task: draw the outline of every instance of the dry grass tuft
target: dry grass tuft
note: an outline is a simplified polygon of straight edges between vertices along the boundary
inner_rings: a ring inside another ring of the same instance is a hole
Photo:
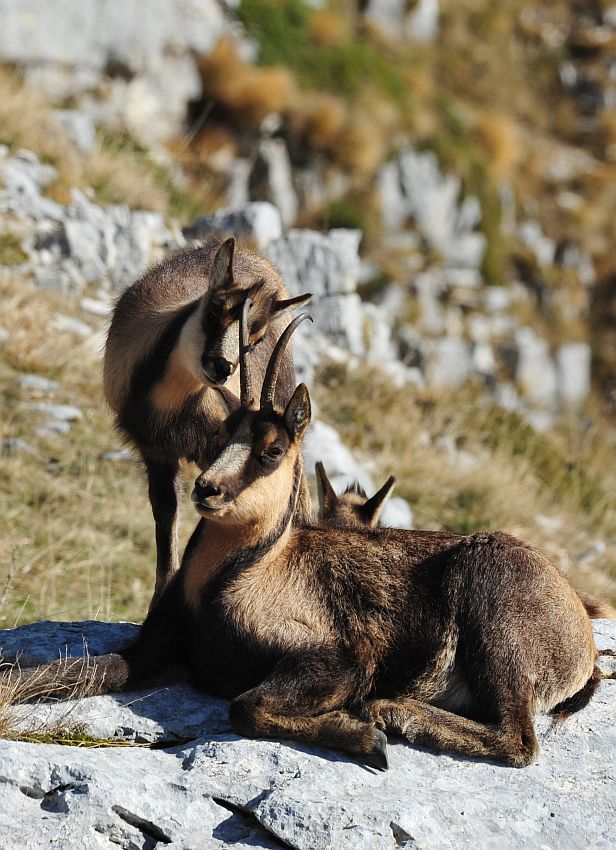
[[[242,60],[232,42],[222,39],[211,54],[199,58],[199,68],[202,80],[204,101],[210,98],[236,122],[247,122],[253,126],[258,126],[263,119],[272,113],[280,113],[287,110],[296,93],[293,75],[284,68],[276,67],[259,68]]]
[[[96,147],[90,154],[84,154],[74,145],[65,129],[54,117],[50,104],[45,97],[25,84],[14,74],[0,67],[0,142],[14,149],[24,148],[35,152],[41,160],[52,165],[58,172],[57,180],[48,187],[47,194],[62,203],[68,203],[71,189],[91,187],[96,191],[98,201],[103,203],[126,204],[132,208],[154,210],[176,216],[178,191],[163,168],[150,159],[146,151],[126,138],[113,138],[103,133],[99,135]],[[202,190],[193,201],[196,206],[201,196],[207,199]]]
[[[478,115],[475,128],[480,142],[485,151],[489,167],[498,181],[502,184],[512,179],[522,154],[520,134],[515,122],[508,114],[492,110],[485,110]]]

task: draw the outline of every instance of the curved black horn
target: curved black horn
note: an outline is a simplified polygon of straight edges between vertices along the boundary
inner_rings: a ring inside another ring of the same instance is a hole
[[[271,356],[263,382],[259,408],[263,409],[273,405],[274,395],[279,371],[283,355],[288,345],[291,336],[299,325],[306,319],[313,321],[312,317],[307,313],[303,313],[295,318],[282,333]]]
[[[240,377],[240,404],[242,408],[248,408],[252,402],[251,384],[248,359],[247,355],[249,348],[249,339],[248,316],[253,303],[250,298],[246,298],[242,307],[239,331],[239,355]]]

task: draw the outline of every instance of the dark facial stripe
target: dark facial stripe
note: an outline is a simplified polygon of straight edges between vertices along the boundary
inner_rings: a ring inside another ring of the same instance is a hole
[[[219,592],[223,585],[234,579],[239,573],[265,556],[281,537],[290,523],[295,512],[301,476],[301,466],[298,458],[295,465],[293,487],[286,510],[278,525],[271,533],[257,543],[231,555],[221,563],[216,576],[212,582],[204,588],[203,595],[211,598]],[[182,563],[182,568],[187,563],[202,533],[207,533],[207,522],[202,518],[187,546]]]

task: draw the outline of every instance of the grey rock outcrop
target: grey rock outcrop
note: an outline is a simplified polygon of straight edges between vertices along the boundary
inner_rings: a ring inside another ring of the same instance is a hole
[[[254,241],[261,252],[273,241],[279,238],[282,233],[282,222],[280,213],[274,205],[266,201],[248,203],[237,207],[222,209],[213,214],[200,217],[183,231],[186,238],[203,240],[209,238],[225,239],[231,236]]]
[[[447,265],[453,268],[479,268],[485,251],[485,236],[476,230],[481,216],[481,208],[476,199],[470,196],[460,203],[461,182],[455,175],[442,175],[434,153],[409,150],[400,155],[397,159],[385,165],[380,174],[381,206],[385,226],[389,228],[400,228],[408,220],[413,219],[420,233],[433,249],[441,253]]]
[[[25,0],[17,4],[9,0],[0,0],[0,59],[23,67],[28,79],[59,101],[77,97],[80,107],[97,123],[126,127],[149,143],[178,131],[185,119],[186,104],[201,95],[201,84],[194,56],[210,52],[221,35],[229,30],[222,8],[215,0],[159,0],[145,4],[135,0],[83,0],[77,5],[71,0],[59,0],[52,4],[34,0]]]
[[[227,721],[226,702],[195,693],[186,685],[165,686],[137,693],[84,699],[65,704],[20,706],[24,723],[59,721],[63,709],[66,724],[83,724],[87,733],[113,736],[126,728],[129,740],[158,741],[161,749],[128,748],[84,749],[8,741],[1,741],[2,777],[0,784],[0,844],[7,850],[41,849],[61,846],[67,850],[108,847],[110,841],[124,847],[154,847],[157,842],[180,848],[292,848],[304,850],[385,850],[398,846],[443,850],[476,846],[489,850],[517,850],[521,847],[607,850],[612,847],[616,820],[613,755],[616,744],[616,727],[613,722],[616,688],[609,664],[616,650],[616,621],[595,621],[596,646],[613,654],[601,660],[607,676],[589,706],[556,728],[543,716],[535,721],[542,748],[537,764],[521,770],[427,751],[390,740],[390,771],[376,774],[338,753],[279,741],[253,741],[234,736]],[[132,639],[136,626],[88,622],[79,624],[42,623],[0,633],[0,644],[7,656],[22,648],[24,657],[42,663],[68,651],[81,656],[85,639],[91,652],[113,651]]]
[[[111,287],[125,287],[138,277],[152,262],[162,258],[166,251],[184,245],[184,240],[177,227],[167,225],[161,214],[131,209],[125,206],[101,206],[91,202],[81,191],[73,190],[70,203],[64,206],[43,196],[43,190],[56,174],[50,166],[44,165],[31,152],[21,151],[13,156],[0,156],[0,213],[10,214],[24,233],[23,247],[29,259],[24,268],[41,288],[65,292],[79,293],[88,282],[100,281]]]

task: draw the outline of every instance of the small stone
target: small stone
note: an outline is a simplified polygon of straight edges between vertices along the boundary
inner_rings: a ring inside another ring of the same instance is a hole
[[[20,405],[20,409],[37,411],[49,415],[54,419],[66,422],[74,421],[82,418],[83,414],[79,408],[69,405],[59,405],[43,402],[25,402]]]
[[[135,455],[132,449],[128,447],[124,447],[114,450],[110,450],[102,454],[101,458],[106,461],[117,462],[131,461],[135,459]]]
[[[32,445],[22,438],[16,437],[4,439],[2,443],[2,455],[8,457],[17,455],[21,453],[30,454],[38,454],[37,450]]]
[[[604,541],[599,539],[587,547],[578,554],[576,560],[579,565],[589,565],[594,563],[606,553],[606,544]]]
[[[53,392],[59,389],[59,382],[34,374],[25,374],[18,376],[17,381],[22,390],[40,392]]]
[[[96,143],[96,130],[93,122],[90,116],[81,111],[75,110],[62,110],[58,109],[53,111],[54,118],[63,126],[72,142],[83,153],[88,154],[92,152]]]
[[[406,500],[400,497],[393,496],[388,499],[382,512],[380,522],[380,526],[405,529],[412,529],[414,520],[412,508]]]
[[[73,317],[61,314],[56,314],[51,325],[56,331],[63,332],[68,332],[80,337],[87,338],[94,332],[91,326]]]
[[[560,346],[556,355],[557,383],[559,397],[568,404],[574,406],[581,404],[590,392],[591,360],[592,353],[590,347],[587,343],[567,343]]]
[[[424,371],[428,386],[439,386],[460,387],[469,377],[472,370],[472,359],[470,345],[463,339],[452,337],[443,337],[427,342],[425,349],[425,362]]]
[[[54,420],[50,420],[37,429],[36,434],[42,437],[59,434],[65,435],[69,433],[71,429],[70,421],[55,419]]]
[[[112,308],[111,302],[85,297],[80,300],[80,305],[81,309],[93,315],[104,317],[108,316],[111,312]]]

